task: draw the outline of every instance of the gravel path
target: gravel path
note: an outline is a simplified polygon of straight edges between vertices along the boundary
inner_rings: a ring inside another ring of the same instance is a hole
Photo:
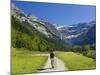
[[[66,70],[67,71],[69,69],[65,68],[64,62],[63,64],[63,61],[62,61],[56,57],[54,59],[54,66],[55,66],[52,70],[51,65],[51,63],[50,58],[48,53],[48,60],[46,64],[42,70],[38,72],[48,72],[61,71],[65,71]]]
[[[67,71],[69,69],[65,68],[64,62],[63,64],[63,61],[62,61],[56,57],[54,59],[54,68],[51,68],[51,63],[49,54],[37,54],[35,55],[31,55],[34,56],[48,56],[48,59],[44,67],[38,71],[38,73],[42,73],[51,72],[63,71]],[[19,74],[22,75],[35,75],[33,74]]]

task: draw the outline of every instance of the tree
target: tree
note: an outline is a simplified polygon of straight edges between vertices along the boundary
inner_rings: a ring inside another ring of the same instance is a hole
[[[83,55],[87,55],[87,53],[90,49],[90,46],[88,45],[86,45],[82,47],[82,51]]]

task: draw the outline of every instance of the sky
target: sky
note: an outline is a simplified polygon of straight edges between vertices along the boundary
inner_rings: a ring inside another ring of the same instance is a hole
[[[31,14],[37,16],[37,17],[45,20],[53,24],[64,25],[70,25],[84,22],[88,22],[92,21],[96,19],[96,8],[95,6],[85,5],[81,5],[69,4],[65,4],[51,3],[35,2],[29,2],[17,1],[13,1],[11,2],[15,4],[15,6],[16,6],[20,9],[26,14]]]

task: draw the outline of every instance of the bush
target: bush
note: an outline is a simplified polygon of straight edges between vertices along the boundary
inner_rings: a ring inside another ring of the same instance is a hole
[[[96,59],[96,51],[92,50],[91,50],[89,51],[88,51],[86,56],[91,58]]]

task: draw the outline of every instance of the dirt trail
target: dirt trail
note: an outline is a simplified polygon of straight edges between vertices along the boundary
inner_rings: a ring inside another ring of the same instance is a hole
[[[38,72],[49,72],[60,71],[64,71],[69,69],[65,68],[65,66],[63,62],[64,61],[62,61],[56,57],[54,58],[55,62],[54,61],[55,65],[55,68],[52,69],[51,67],[51,63],[50,58],[48,53],[48,60],[46,64],[42,70]]]
[[[52,70],[51,65],[51,63],[49,54],[37,54],[35,55],[31,55],[34,56],[48,56],[48,59],[44,67],[37,72],[39,73],[52,72],[63,71],[67,71],[69,69],[65,68],[64,62],[63,64],[63,61],[62,61],[56,57],[53,59],[55,60],[54,64],[55,62],[54,66],[55,66]],[[35,75],[33,74],[19,74],[22,75]]]

